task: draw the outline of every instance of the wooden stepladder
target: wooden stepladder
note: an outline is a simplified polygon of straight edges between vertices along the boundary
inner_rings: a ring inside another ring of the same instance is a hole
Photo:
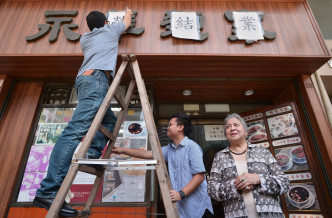
[[[160,143],[148,98],[144,82],[142,78],[137,60],[135,55],[122,55],[122,63],[93,121],[77,154],[69,169],[69,170],[46,217],[57,217],[66,196],[75,178],[76,174],[80,171],[96,175],[96,178],[89,197],[87,201],[84,209],[79,211],[79,216],[83,216],[88,217],[99,187],[103,178],[104,171],[98,170],[88,165],[82,165],[85,156],[95,135],[98,130],[103,134],[108,137],[110,141],[102,160],[109,160],[112,148],[113,148],[120,129],[125,114],[126,114],[135,85],[137,85],[147,129],[149,140],[153,153],[154,159],[158,161],[155,167],[167,217],[176,218],[179,216],[176,204],[172,202],[168,192],[172,189],[164,159],[162,153]],[[113,133],[109,132],[105,127],[101,125],[102,120],[114,96],[121,107],[121,111],[119,112],[117,121],[115,125]],[[117,90],[125,70],[130,74],[131,80],[126,95],[124,99],[120,96]]]

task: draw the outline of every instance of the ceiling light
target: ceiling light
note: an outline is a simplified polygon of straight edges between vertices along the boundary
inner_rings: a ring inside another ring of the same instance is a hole
[[[187,96],[188,96],[192,95],[192,91],[190,89],[186,89],[182,91],[182,95]]]
[[[244,93],[245,96],[249,96],[254,94],[254,90],[246,90]]]

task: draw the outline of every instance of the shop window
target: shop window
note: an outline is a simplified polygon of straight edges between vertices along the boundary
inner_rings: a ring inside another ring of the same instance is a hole
[[[62,84],[60,85],[50,85],[46,86],[45,91],[37,124],[34,133],[22,180],[18,192],[16,202],[32,202],[42,179],[46,176],[49,160],[52,149],[70,120],[74,112],[77,102],[76,92],[72,84]],[[107,168],[102,186],[97,195],[96,202],[140,202],[144,204],[150,200],[150,190],[146,186],[151,183],[147,181],[147,175],[145,170],[124,170],[118,171]],[[129,107],[115,145],[143,149],[148,149],[147,132],[143,114],[139,102],[135,97]],[[74,195],[70,202],[73,203],[85,203],[88,197],[94,181],[95,176],[81,172],[79,171],[70,190]],[[121,109],[117,107],[117,103],[115,100],[112,104],[112,108],[116,116]],[[111,158],[125,160],[130,160],[132,157],[120,155]],[[124,96],[126,87],[121,86],[119,91]],[[150,181],[152,176],[148,176]]]

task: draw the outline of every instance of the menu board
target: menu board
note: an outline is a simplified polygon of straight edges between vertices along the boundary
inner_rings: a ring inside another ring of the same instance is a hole
[[[291,187],[289,191],[282,196],[282,207],[286,216],[294,215],[298,214],[299,216],[307,214],[321,215],[320,203],[318,197],[320,192],[320,188],[317,182],[309,154],[309,150],[302,126],[295,106],[293,102],[283,104],[244,113],[242,115],[248,126],[248,142],[262,146],[267,147],[274,156],[276,160],[291,182]],[[265,146],[266,144],[272,146]]]

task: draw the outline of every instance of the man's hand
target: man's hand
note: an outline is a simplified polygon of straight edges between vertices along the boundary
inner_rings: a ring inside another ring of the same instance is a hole
[[[180,195],[178,191],[172,190],[170,190],[170,195],[172,202],[176,202],[182,200]]]
[[[120,147],[113,147],[112,149],[112,153],[119,154],[123,154],[124,152],[124,148]]]
[[[126,9],[126,13],[124,17],[123,22],[125,23],[126,31],[131,24],[131,22],[132,10],[128,8]]]

